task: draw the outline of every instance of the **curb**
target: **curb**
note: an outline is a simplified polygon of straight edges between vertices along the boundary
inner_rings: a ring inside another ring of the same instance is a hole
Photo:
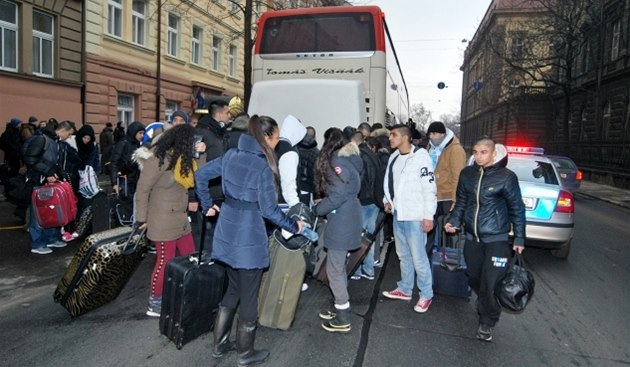
[[[580,192],[575,193],[578,195],[583,196],[594,199],[609,203],[623,208],[630,209],[630,204],[627,204],[610,199],[606,198],[602,198],[602,197],[580,191]]]

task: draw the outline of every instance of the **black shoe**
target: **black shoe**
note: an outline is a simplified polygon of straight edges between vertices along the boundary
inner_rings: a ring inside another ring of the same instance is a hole
[[[483,324],[480,324],[477,333],[477,339],[488,342],[492,341],[492,328]]]
[[[336,314],[337,313],[333,310],[328,309],[320,311],[319,315],[320,319],[325,320],[332,320],[335,318]]]
[[[325,322],[321,324],[322,328],[327,331],[331,332],[346,333],[351,331],[350,312],[350,308],[343,310],[339,309],[335,309],[335,315],[333,319]]]
[[[238,357],[237,362],[239,367],[248,366],[265,362],[268,358],[270,354],[268,350],[254,350],[254,343],[256,332],[256,321],[250,322],[243,322],[239,321],[237,329],[236,342]]]

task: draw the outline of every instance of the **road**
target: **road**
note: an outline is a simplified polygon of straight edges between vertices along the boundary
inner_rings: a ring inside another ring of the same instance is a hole
[[[353,330],[347,335],[331,335],[320,328],[317,312],[328,304],[331,296],[325,287],[313,280],[309,280],[310,288],[301,298],[295,322],[289,332],[260,328],[255,345],[271,349],[272,354],[267,366],[367,366],[515,366],[630,366],[630,312],[626,309],[630,303],[630,241],[629,210],[578,195],[576,205],[576,229],[571,256],[565,261],[556,259],[544,250],[526,249],[526,264],[534,274],[537,284],[534,298],[523,314],[504,314],[496,328],[492,344],[475,340],[476,320],[473,301],[437,296],[427,314],[421,315],[412,311],[413,303],[384,299],[379,292],[394,287],[399,275],[396,254],[390,250],[387,263],[375,281],[354,281],[350,283]],[[152,257],[145,259],[120,296],[109,305],[72,320],[63,308],[53,302],[51,293],[77,246],[71,245],[48,256],[28,255],[24,233],[3,231],[0,255],[0,366],[235,366],[235,354],[216,361],[210,355],[211,335],[203,336],[178,350],[164,337],[159,335],[157,319],[144,316]]]

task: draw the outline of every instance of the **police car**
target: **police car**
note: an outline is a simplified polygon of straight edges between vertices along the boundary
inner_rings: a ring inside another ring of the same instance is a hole
[[[544,155],[544,150],[540,148],[507,146],[508,159],[507,168],[515,172],[519,180],[522,197],[526,210],[526,245],[550,249],[553,256],[564,259],[569,256],[574,227],[574,197],[563,185],[557,168],[552,159]]]

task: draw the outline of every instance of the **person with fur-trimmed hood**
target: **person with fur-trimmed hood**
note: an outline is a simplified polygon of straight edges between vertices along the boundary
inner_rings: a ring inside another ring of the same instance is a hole
[[[434,218],[436,224],[438,219],[448,214],[452,209],[455,203],[457,186],[461,170],[466,166],[467,154],[452,130],[448,128],[441,121],[435,121],[430,124],[426,134],[429,138],[429,142],[426,147],[433,164],[437,190],[437,198],[438,204]],[[427,234],[427,242],[426,247],[428,255],[431,256],[434,246],[440,246],[434,242],[440,239],[440,233],[441,229],[433,230]]]
[[[321,311],[318,316],[326,321],[320,325],[327,331],[332,332],[348,333],[351,329],[350,310],[350,304],[347,286],[348,276],[346,272],[346,259],[348,251],[356,249],[360,246],[362,228],[361,223],[361,204],[358,197],[361,187],[361,173],[363,166],[359,148],[354,142],[346,143],[342,131],[337,128],[329,128],[325,134],[326,140],[321,150],[317,165],[316,185],[317,191],[324,194],[324,198],[313,208],[318,216],[326,216],[328,220],[323,236],[327,254],[327,274],[329,285],[334,297],[334,307]]]

